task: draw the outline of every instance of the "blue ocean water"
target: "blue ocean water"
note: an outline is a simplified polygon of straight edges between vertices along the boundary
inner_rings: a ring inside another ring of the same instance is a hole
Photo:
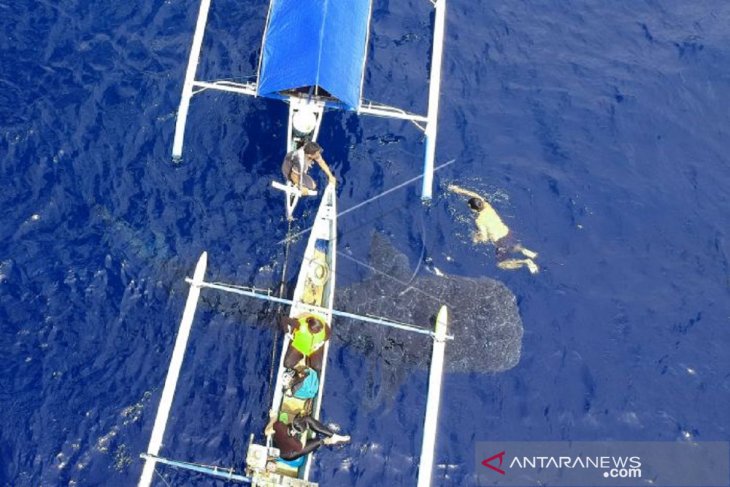
[[[434,486],[476,485],[475,444],[483,440],[728,440],[730,389],[730,282],[728,229],[730,92],[730,4],[719,0],[451,2],[448,9],[437,160],[457,162],[437,173],[435,202],[424,209],[415,183],[341,219],[339,245],[363,261],[373,232],[387,233],[417,268],[423,246],[431,263],[448,274],[499,278],[517,295],[525,331],[521,361],[514,369],[494,375],[475,371],[445,376]],[[209,251],[208,279],[271,286],[282,270],[285,227],[281,199],[268,188],[284,152],[285,106],[272,101],[205,92],[192,101],[183,164],[172,164],[170,155],[175,119],[199,2],[0,2],[0,207],[0,348],[4,364],[0,392],[0,480],[3,485],[134,485],[142,469],[138,454],[146,448],[187,291],[185,282],[202,250]],[[163,456],[240,468],[250,433],[261,433],[265,419],[272,340],[271,315],[257,305],[209,294],[201,301],[162,452]],[[425,370],[412,370],[390,398],[372,406],[385,371],[376,358],[335,344],[327,377],[324,415],[354,437],[351,445],[318,455],[313,476],[327,486],[414,485],[427,377]],[[319,139],[338,178],[338,207],[347,209],[420,173],[422,142],[412,125],[328,113]],[[426,106],[431,20],[428,2],[375,0],[365,97],[422,112]],[[214,1],[197,77],[242,79],[255,73],[267,1]],[[443,193],[451,181],[489,195],[514,234],[539,253],[540,275],[497,270],[491,248],[472,246],[463,201]],[[212,485],[216,482],[162,468],[160,485]],[[359,282],[363,270],[342,260],[338,269],[338,286]],[[305,226],[316,205],[308,201],[297,225]]]

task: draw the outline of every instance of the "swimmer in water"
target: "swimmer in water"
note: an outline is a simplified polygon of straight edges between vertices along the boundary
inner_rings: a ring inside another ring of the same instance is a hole
[[[469,197],[468,203],[470,208],[476,213],[476,222],[477,230],[474,234],[473,239],[474,243],[492,243],[496,248],[497,266],[502,269],[518,269],[524,266],[533,274],[539,273],[539,268],[534,261],[538,254],[517,244],[513,243],[510,231],[490,204],[478,194],[452,184],[447,187],[452,192]],[[509,258],[511,253],[520,253],[526,258],[522,259]]]

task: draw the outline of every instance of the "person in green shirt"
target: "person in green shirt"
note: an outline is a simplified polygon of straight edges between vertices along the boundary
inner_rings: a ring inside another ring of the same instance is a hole
[[[295,367],[304,358],[306,364],[317,372],[321,371],[324,352],[324,344],[329,339],[331,330],[321,317],[311,314],[304,314],[294,318],[284,317],[281,323],[286,333],[290,335],[291,341],[285,356],[284,366],[291,369]]]

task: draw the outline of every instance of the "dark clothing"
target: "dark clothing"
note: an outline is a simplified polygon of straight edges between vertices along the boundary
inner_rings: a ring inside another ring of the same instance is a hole
[[[510,232],[510,234],[498,240],[494,243],[496,250],[496,254],[495,256],[497,261],[500,262],[509,258],[514,251],[516,243]]]
[[[324,347],[323,346],[306,358],[306,362],[309,367],[320,373],[321,373],[324,351]],[[287,350],[284,362],[284,366],[288,368],[293,368],[304,356],[303,354],[290,345]]]
[[[280,457],[285,460],[294,460],[314,451],[322,445],[324,438],[319,438],[307,441],[306,445],[302,445],[299,435],[293,436],[289,435],[289,426],[277,420],[273,425],[274,431],[274,435],[273,440],[274,446],[280,450]],[[310,416],[297,417],[294,421],[299,428],[303,431],[308,429],[317,433],[325,437],[331,437],[335,432],[331,430],[325,425]]]
[[[302,168],[304,169],[301,181],[302,188],[303,187],[313,191],[316,190],[316,182],[307,174],[313,163],[305,157],[302,149],[300,149],[286,153],[282,166],[282,173],[285,179],[296,185],[299,185],[299,179]]]

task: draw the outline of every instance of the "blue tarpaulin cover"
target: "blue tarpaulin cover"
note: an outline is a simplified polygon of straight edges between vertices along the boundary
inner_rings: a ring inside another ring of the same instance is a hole
[[[260,95],[267,96],[285,90],[318,85],[352,109],[359,105],[366,52],[371,0],[272,0],[262,51],[262,59],[258,89]]]

